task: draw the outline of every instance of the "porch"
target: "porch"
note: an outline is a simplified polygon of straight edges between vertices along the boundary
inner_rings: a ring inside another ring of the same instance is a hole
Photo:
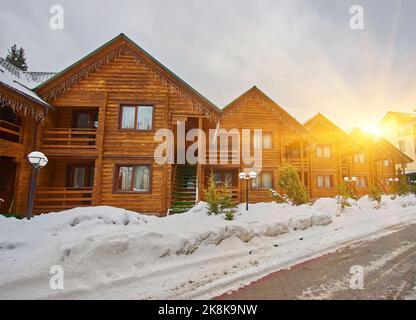
[[[34,209],[34,213],[44,213],[69,209],[76,207],[82,207],[94,205],[95,201],[94,190],[94,182],[95,160],[70,160],[66,159],[52,158],[46,167],[41,170],[38,179],[38,185],[35,196]]]

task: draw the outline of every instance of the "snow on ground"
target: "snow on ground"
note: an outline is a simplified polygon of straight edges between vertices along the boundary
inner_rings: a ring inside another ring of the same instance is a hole
[[[37,298],[55,299],[102,298],[147,299],[165,299],[210,298],[239,287],[270,273],[336,249],[352,240],[373,235],[381,231],[392,232],[397,225],[416,222],[416,196],[410,195],[392,200],[385,195],[381,209],[375,209],[376,203],[364,197],[357,201],[351,201],[352,206],[341,211],[336,199],[328,198],[320,199],[313,204],[294,207],[287,204],[265,203],[252,204],[246,213],[242,204],[234,221],[226,221],[223,216],[209,216],[202,202],[187,213],[161,218],[143,215],[122,209],[107,207],[78,208],[62,212],[38,216],[29,221],[0,216],[0,299],[16,298],[30,299]],[[61,265],[64,271],[64,290],[52,290],[49,285],[52,265]]]

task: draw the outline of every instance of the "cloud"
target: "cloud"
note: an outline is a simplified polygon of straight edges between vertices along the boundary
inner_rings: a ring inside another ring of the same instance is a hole
[[[122,31],[199,91],[221,107],[255,84],[265,91],[288,111],[302,121],[319,112],[324,113],[345,129],[380,119],[391,108],[409,111],[415,106],[416,92],[414,84],[416,40],[412,33],[416,25],[411,13],[416,10],[416,4],[413,0],[401,1],[377,0],[359,1],[365,10],[365,30],[352,31],[349,27],[349,7],[357,1],[304,0],[268,1],[229,0],[225,1],[175,0],[129,1],[125,0],[85,1],[59,1],[65,11],[65,30],[56,32],[49,28],[49,8],[57,1],[20,1],[4,3],[0,16],[3,26],[0,30],[0,47],[3,55],[13,43],[26,47],[31,70],[59,71],[101,45]]]

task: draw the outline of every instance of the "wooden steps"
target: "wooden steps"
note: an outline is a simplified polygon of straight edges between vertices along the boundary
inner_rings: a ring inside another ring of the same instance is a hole
[[[197,167],[194,165],[177,165],[175,172],[172,195],[172,200],[171,211],[173,214],[186,212],[194,206],[196,202],[197,184]]]

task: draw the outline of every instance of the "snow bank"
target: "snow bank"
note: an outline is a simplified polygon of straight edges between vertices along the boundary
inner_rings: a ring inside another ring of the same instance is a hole
[[[416,199],[413,195],[393,199],[384,196],[380,210],[375,209],[376,203],[365,197],[357,201],[351,201],[351,206],[342,211],[334,198],[320,199],[313,204],[294,207],[288,204],[262,203],[250,205],[249,211],[245,211],[245,206],[240,204],[235,220],[228,221],[222,216],[208,216],[205,203],[200,203],[187,213],[161,218],[143,215],[122,209],[101,206],[97,207],[79,208],[52,214],[36,216],[31,221],[0,217],[0,298],[65,298],[98,297],[162,298],[177,297],[179,292],[191,291],[213,282],[225,274],[233,274],[246,270],[252,270],[262,261],[277,257],[270,250],[280,250],[281,242],[291,234],[302,233],[309,229],[322,234],[332,222],[352,220],[360,216],[366,219],[384,214],[391,216],[405,209],[415,213]],[[65,271],[65,289],[62,293],[49,289],[49,270],[52,265],[61,265]],[[197,280],[187,283],[192,275],[198,276]]]

